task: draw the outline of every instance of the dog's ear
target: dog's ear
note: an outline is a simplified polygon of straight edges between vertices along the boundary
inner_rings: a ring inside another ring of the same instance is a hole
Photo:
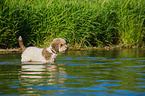
[[[51,48],[58,53],[60,50],[59,49],[62,43],[64,46],[66,43],[66,41],[64,39],[60,38],[56,38],[52,41],[51,46]]]
[[[52,43],[51,44],[52,49],[57,52],[59,52],[59,48],[60,44],[59,40],[54,39]]]

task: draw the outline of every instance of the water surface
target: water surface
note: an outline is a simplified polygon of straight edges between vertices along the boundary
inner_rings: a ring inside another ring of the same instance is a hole
[[[120,50],[105,50],[83,51],[69,51],[65,54],[60,54],[57,58],[55,64],[45,63],[47,64],[37,64],[33,62],[29,63],[21,63],[20,58],[21,60],[20,53],[0,53],[0,95],[39,95],[62,96],[145,96],[145,49],[124,49]]]

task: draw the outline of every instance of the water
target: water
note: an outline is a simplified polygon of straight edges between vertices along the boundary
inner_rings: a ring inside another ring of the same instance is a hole
[[[48,64],[50,63],[43,64],[37,63],[39,64],[33,63],[35,62],[24,64],[20,62],[20,53],[7,53],[9,54],[0,53],[0,95],[32,95],[37,96],[41,95],[58,96],[145,96],[145,49],[123,49],[121,50],[106,50],[84,51],[69,51],[65,54],[61,54],[57,57],[56,64]]]

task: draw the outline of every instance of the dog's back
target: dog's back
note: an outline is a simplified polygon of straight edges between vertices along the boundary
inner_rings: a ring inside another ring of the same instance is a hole
[[[24,52],[22,54],[22,60],[20,60],[24,62],[27,61],[37,61],[46,62],[45,58],[42,56],[42,50],[44,49],[41,48],[33,47],[30,47],[26,48]]]

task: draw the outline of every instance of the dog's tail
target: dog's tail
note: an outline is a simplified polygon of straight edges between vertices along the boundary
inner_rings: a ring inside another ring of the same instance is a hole
[[[19,45],[23,52],[25,50],[26,48],[23,43],[22,37],[20,35],[19,38]]]

